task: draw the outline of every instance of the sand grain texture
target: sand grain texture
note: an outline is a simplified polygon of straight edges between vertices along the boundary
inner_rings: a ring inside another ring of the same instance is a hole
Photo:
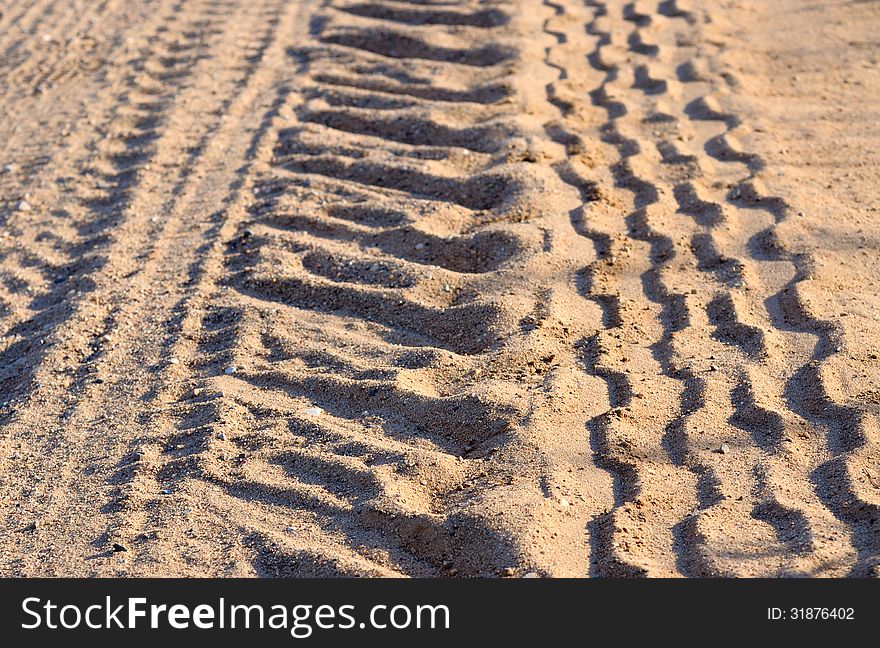
[[[880,158],[880,2],[738,1],[307,0],[0,0],[0,520],[0,574],[7,576],[523,576],[877,576],[880,572],[880,296]]]

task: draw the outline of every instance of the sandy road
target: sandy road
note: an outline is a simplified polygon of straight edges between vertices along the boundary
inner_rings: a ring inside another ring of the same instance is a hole
[[[877,576],[880,563],[880,375],[878,367],[878,132],[880,3],[870,2],[673,0],[624,2],[208,0],[0,1],[0,438],[0,574],[19,575],[809,576]]]

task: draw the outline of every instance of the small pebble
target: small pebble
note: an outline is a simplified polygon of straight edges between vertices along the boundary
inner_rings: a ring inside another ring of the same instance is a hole
[[[179,363],[179,361],[176,357],[172,357],[168,359],[168,364],[173,365],[175,365]]]
[[[319,407],[311,407],[304,410],[304,413],[308,416],[320,416],[324,411]]]
[[[528,572],[522,577],[525,578],[540,578],[540,575],[535,572]]]
[[[170,489],[162,489],[160,492],[160,494],[165,495],[170,495],[172,494],[172,490]]]
[[[22,200],[18,202],[17,208],[18,210],[24,212],[28,212],[32,211],[32,207],[31,206],[26,200]]]
[[[112,550],[117,553],[120,552],[126,552],[127,548],[123,545],[119,543],[114,543],[112,546]]]
[[[227,376],[228,375],[234,374],[237,370],[238,369],[234,366],[230,365],[225,368],[224,372]]]
[[[728,444],[722,444],[719,449],[718,452],[722,454],[726,454],[730,452],[730,448]]]
[[[502,576],[507,577],[511,577],[515,575],[515,570],[510,567],[506,567],[508,568],[504,568],[502,572]]]

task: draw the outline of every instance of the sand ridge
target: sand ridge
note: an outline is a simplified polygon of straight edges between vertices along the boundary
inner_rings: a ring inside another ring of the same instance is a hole
[[[115,2],[0,2],[3,95],[0,269],[1,504],[7,531],[0,540],[3,575],[718,576],[876,576],[880,554],[873,294],[875,235],[877,52],[870,30],[880,18],[876,5],[663,0],[626,2],[212,0]],[[828,166],[847,180],[828,184]]]

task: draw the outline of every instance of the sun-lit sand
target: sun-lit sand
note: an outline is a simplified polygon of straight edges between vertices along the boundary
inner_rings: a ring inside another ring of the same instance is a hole
[[[0,575],[205,576],[878,576],[880,558],[880,2],[799,0],[483,0],[0,0],[0,521]]]

